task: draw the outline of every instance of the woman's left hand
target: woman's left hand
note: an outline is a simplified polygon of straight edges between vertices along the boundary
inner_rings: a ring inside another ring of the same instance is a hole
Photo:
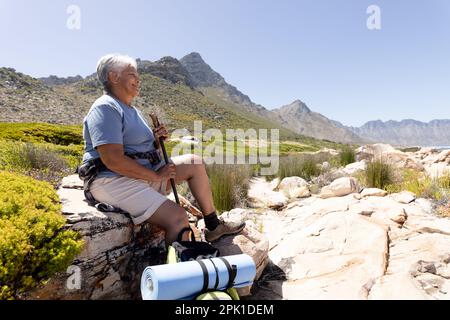
[[[169,134],[167,130],[167,129],[164,124],[161,124],[160,126],[154,129],[154,135],[156,140],[159,141],[159,138],[162,137],[164,141],[168,138]]]

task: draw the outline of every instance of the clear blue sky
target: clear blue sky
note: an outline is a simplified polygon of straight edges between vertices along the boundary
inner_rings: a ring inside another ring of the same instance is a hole
[[[271,109],[301,98],[312,110],[345,124],[358,126],[369,120],[397,120],[409,118],[425,121],[437,118],[450,118],[450,0],[291,0],[270,1],[262,0],[163,0],[156,1],[66,0],[0,0],[0,66],[12,67],[21,72],[37,77],[53,74],[64,76],[79,74],[85,76],[94,72],[96,62],[101,55],[112,52],[120,52],[150,60],[156,60],[166,55],[179,58],[195,50],[230,83],[237,87],[254,101]],[[369,31],[366,26],[367,6],[377,4],[381,10],[381,30]],[[73,31],[66,28],[67,8],[72,3],[81,8],[81,30]]]

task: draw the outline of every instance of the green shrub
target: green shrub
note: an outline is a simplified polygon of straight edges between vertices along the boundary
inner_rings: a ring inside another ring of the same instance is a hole
[[[386,163],[381,159],[377,159],[372,161],[367,164],[367,168],[364,172],[365,184],[367,187],[378,188],[383,189],[389,185],[393,182],[393,171],[392,166]]]
[[[356,157],[355,152],[352,148],[348,147],[347,147],[342,150],[341,151],[339,155],[340,160],[340,164],[343,166],[353,163],[356,161]]]
[[[40,123],[8,123],[0,122],[0,139],[26,142],[41,143],[49,143],[61,145],[79,144],[83,144],[82,130],[82,126],[59,125]]]
[[[448,176],[443,176],[434,180],[424,173],[418,172],[412,169],[404,169],[401,173],[401,180],[395,183],[392,183],[384,188],[390,193],[394,193],[406,190],[412,192],[417,195],[416,196],[430,199],[439,200],[445,199],[449,195],[450,191],[450,185],[449,187],[450,179]]]
[[[0,141],[0,170],[7,170],[22,173],[33,177],[39,180],[44,180],[56,185],[62,177],[73,172],[76,166],[81,161],[81,152],[77,146],[59,146],[48,144],[39,144],[5,141]]]
[[[2,147],[2,154],[0,160],[0,166],[7,169],[24,170],[28,170],[35,169],[39,170],[48,169],[54,171],[60,171],[68,167],[65,160],[49,148],[45,146],[36,145],[32,143],[22,143],[5,143]]]
[[[58,196],[50,184],[12,173],[0,171],[0,299],[10,299],[44,281],[57,272],[64,270],[81,250],[82,244],[78,234],[69,230],[62,230],[65,220],[61,213],[61,207]]]
[[[321,174],[321,170],[318,165],[330,159],[329,154],[301,154],[299,155],[292,155],[280,158],[280,165],[279,169],[278,176],[281,180],[286,177],[294,176],[298,176],[304,179],[308,180]]]
[[[217,210],[221,212],[230,210],[236,207],[244,205],[249,187],[250,179],[252,175],[252,168],[248,165],[222,165],[215,164],[207,166],[207,171],[211,186],[213,196],[214,204]]]
[[[450,174],[448,173],[438,178],[438,184],[440,188],[444,188],[445,189],[450,190]]]

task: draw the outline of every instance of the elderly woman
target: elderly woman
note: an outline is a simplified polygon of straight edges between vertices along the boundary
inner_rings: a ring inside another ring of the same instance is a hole
[[[177,239],[178,234],[189,225],[186,213],[179,205],[167,199],[170,187],[169,179],[174,178],[177,184],[186,181],[204,216],[206,229],[205,234],[206,240],[212,242],[225,235],[239,233],[244,227],[243,223],[236,225],[218,219],[213,203],[211,190],[203,161],[194,155],[185,155],[171,158],[168,166],[162,161],[158,143],[159,138],[167,139],[169,133],[163,124],[153,132],[139,110],[132,106],[133,98],[139,95],[140,83],[136,61],[128,56],[118,55],[107,55],[98,60],[97,75],[104,87],[105,93],[95,101],[84,120],[83,127],[83,134],[85,141],[85,152],[83,158],[83,164],[97,163],[101,168],[89,187],[90,195],[98,202],[105,203],[128,212],[136,225],[148,221],[161,227],[166,231],[166,246]],[[189,240],[189,233],[182,233],[182,240]]]

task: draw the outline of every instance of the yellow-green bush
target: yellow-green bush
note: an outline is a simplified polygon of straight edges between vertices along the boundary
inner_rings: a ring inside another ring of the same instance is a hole
[[[10,123],[0,122],[0,139],[17,141],[39,143],[49,143],[61,145],[79,144],[83,144],[82,130],[82,126],[64,125],[59,125],[43,123]]]
[[[405,169],[401,171],[401,178],[398,182],[389,184],[384,188],[390,193],[394,193],[402,191],[411,191],[419,197],[428,198],[438,200],[442,200],[450,195],[450,176],[442,176],[442,177],[433,179],[425,173],[416,171],[412,169]]]
[[[10,172],[0,171],[0,299],[9,299],[47,279],[56,272],[64,270],[81,250],[82,242],[78,234],[70,230],[62,230],[65,220],[61,213],[61,207],[58,196],[50,184]]]

